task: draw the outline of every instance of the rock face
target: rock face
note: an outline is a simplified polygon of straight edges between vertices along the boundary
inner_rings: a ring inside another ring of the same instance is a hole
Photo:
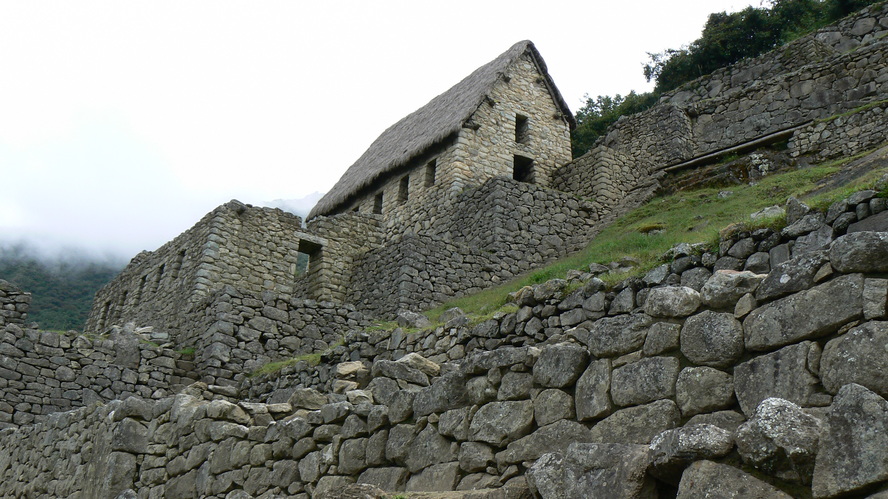
[[[569,446],[564,454],[547,454],[541,457],[528,472],[527,479],[532,489],[543,498],[614,497],[643,499],[657,497],[651,479],[646,475],[649,459],[649,450],[647,446],[614,444],[574,443]]]

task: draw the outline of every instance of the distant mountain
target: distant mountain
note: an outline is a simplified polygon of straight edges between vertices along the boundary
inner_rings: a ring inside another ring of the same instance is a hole
[[[315,192],[304,197],[295,199],[278,199],[264,203],[265,206],[276,208],[298,215],[304,219],[317,202],[319,201],[324,194],[319,192]]]
[[[42,253],[27,243],[0,244],[0,278],[12,283],[24,291],[32,293],[32,300],[28,321],[38,323],[42,329],[57,330],[82,329],[90,310],[95,293],[112,279],[124,266],[125,262],[115,259],[95,257],[75,250],[61,251],[53,255]]]

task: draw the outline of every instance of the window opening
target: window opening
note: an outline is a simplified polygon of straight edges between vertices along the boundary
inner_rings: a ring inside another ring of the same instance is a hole
[[[535,180],[534,175],[533,160],[529,158],[517,155],[514,156],[513,171],[513,179],[521,182],[530,183],[534,183]]]
[[[375,195],[374,201],[373,212],[375,214],[382,214],[383,204],[383,194],[384,193],[380,192]]]
[[[404,177],[400,180],[399,187],[398,196],[398,200],[401,204],[408,200],[409,190],[409,175]]]
[[[527,142],[528,138],[528,117],[520,114],[516,114],[515,123],[515,141],[519,143],[523,143]]]
[[[436,181],[436,159],[434,159],[426,165],[425,172],[425,186],[428,187],[434,185]]]
[[[165,264],[161,264],[158,269],[155,280],[155,293],[159,288],[165,268]]]
[[[183,264],[186,252],[185,250],[181,250],[178,254],[173,268],[172,277],[173,279],[177,279],[179,275],[181,268]]]

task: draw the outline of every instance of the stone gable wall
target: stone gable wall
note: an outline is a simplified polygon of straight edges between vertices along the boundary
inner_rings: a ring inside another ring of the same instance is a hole
[[[24,324],[27,319],[30,308],[31,294],[23,291],[5,280],[0,279],[0,326],[7,324]]]
[[[579,288],[557,279],[516,293],[517,310],[471,326],[459,323],[416,334],[358,335],[331,360],[325,388],[335,386],[345,393],[320,393],[298,385],[270,395],[281,403],[231,402],[197,383],[177,396],[153,401],[132,398],[54,415],[37,424],[0,431],[0,446],[12,451],[0,459],[0,493],[7,495],[112,497],[130,487],[141,496],[225,497],[239,489],[253,497],[268,493],[305,497],[336,497],[335,488],[355,481],[377,485],[390,492],[503,487],[507,497],[530,488],[552,498],[560,490],[581,498],[613,492],[614,482],[597,477],[623,476],[617,483],[626,490],[677,490],[681,499],[742,487],[768,497],[790,497],[787,492],[829,499],[885,487],[884,430],[888,430],[888,390],[882,374],[888,340],[887,233],[863,230],[888,226],[884,201],[871,191],[857,193],[819,214],[790,203],[789,225],[778,233],[767,229],[736,234],[721,242],[718,252],[699,255],[679,246],[672,261],[608,292],[599,280],[578,274]]]

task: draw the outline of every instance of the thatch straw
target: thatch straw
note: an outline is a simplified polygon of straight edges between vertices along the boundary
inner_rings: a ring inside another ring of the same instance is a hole
[[[545,63],[532,43],[526,40],[517,43],[504,53],[489,63],[479,68],[463,80],[416,111],[397,122],[382,133],[310,212],[308,218],[333,213],[341,205],[360,195],[361,191],[375,185],[385,175],[406,165],[412,160],[455,135],[483,102],[497,81],[517,59],[527,52],[531,54],[545,79],[552,95],[571,127],[575,127],[575,121],[566,103],[548,73]]]

